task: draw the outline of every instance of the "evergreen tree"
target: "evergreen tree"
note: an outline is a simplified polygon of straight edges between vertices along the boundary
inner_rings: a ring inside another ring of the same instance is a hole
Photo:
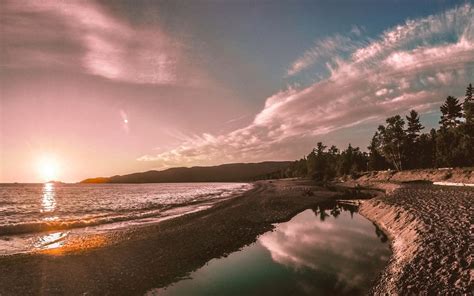
[[[441,124],[443,128],[453,128],[458,126],[460,122],[458,118],[462,117],[462,107],[457,98],[450,96],[448,96],[445,102],[440,108],[442,114],[440,124]]]
[[[406,117],[406,130],[404,120],[398,115],[386,119],[386,125],[380,125],[372,138],[368,147],[369,153],[362,152],[358,147],[353,147],[349,144],[347,148],[340,152],[336,146],[332,145],[326,153],[326,146],[320,141],[307,157],[292,163],[288,169],[279,175],[289,177],[310,177],[315,180],[326,181],[338,175],[353,175],[366,170],[380,170],[390,168],[398,170],[419,168],[442,167],[457,167],[474,166],[474,122],[473,118],[474,110],[473,91],[472,84],[468,85],[462,106],[455,97],[449,96],[440,108],[442,113],[441,120],[442,125],[439,130],[431,129],[429,133],[421,133],[424,128],[420,121],[419,114],[413,109]],[[459,119],[464,115],[465,121]]]
[[[407,135],[403,150],[406,157],[406,167],[404,168],[410,169],[417,168],[420,164],[420,157],[421,155],[419,139],[421,131],[424,127],[420,122],[419,114],[414,110],[410,110],[409,116],[406,116],[407,122],[407,126],[406,133]]]
[[[327,181],[330,177],[330,175],[328,171],[328,163],[326,159],[325,150],[327,146],[323,145],[323,143],[318,141],[317,146],[315,152],[316,153],[315,166],[315,171],[313,177],[314,179],[318,180],[322,180]]]
[[[407,137],[413,141],[414,142],[419,135],[421,131],[424,127],[420,122],[420,118],[418,114],[415,110],[411,110],[409,116],[406,116],[407,122],[407,130],[406,128]]]
[[[437,148],[436,144],[437,134],[435,127],[430,130],[430,144],[432,148],[431,155],[431,167],[435,168],[438,167],[437,158]]]
[[[469,125],[474,125],[474,106],[473,89],[472,84],[469,84],[466,90],[466,93],[463,105],[464,113],[464,117],[466,120],[466,124]]]
[[[436,162],[439,167],[447,167],[462,166],[463,158],[462,153],[459,153],[460,139],[459,134],[457,128],[441,128],[438,132],[436,138]]]
[[[339,153],[339,149],[334,145],[332,145],[328,151],[328,152],[331,156],[336,157]]]
[[[318,156],[322,156],[327,146],[323,145],[322,141],[317,143],[316,151],[316,155]]]
[[[430,168],[434,167],[434,163],[433,158],[435,144],[432,139],[430,134],[421,134],[418,139],[416,143],[416,152],[414,155],[417,157],[412,159],[412,168]]]
[[[353,164],[353,154],[354,150],[351,145],[352,144],[349,144],[347,149],[342,152],[341,155],[341,159],[339,167],[339,174],[342,175],[347,175],[351,173],[351,171]]]
[[[306,168],[307,174],[307,176],[313,179],[317,178],[316,177],[316,152],[314,148],[308,155],[306,159],[307,159],[306,162],[307,170]]]

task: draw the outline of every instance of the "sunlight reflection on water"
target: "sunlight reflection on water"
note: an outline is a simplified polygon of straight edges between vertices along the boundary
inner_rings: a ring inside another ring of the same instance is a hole
[[[35,247],[45,250],[48,249],[53,249],[57,248],[62,247],[64,243],[64,238],[70,233],[68,232],[55,232],[40,237],[36,243],[35,242]]]
[[[41,212],[48,213],[48,212],[52,212],[55,210],[56,204],[54,185],[55,184],[49,183],[45,183],[43,187],[42,202],[42,207]]]

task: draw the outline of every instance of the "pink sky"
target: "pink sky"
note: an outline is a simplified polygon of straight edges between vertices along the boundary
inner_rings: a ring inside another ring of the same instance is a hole
[[[303,157],[318,140],[344,146],[351,142],[364,148],[376,126],[389,116],[415,108],[434,122],[440,102],[449,94],[461,96],[465,86],[474,78],[474,16],[472,7],[466,4],[431,15],[407,20],[374,36],[368,36],[363,26],[353,25],[350,29],[314,41],[312,46],[288,61],[279,81],[283,81],[280,88],[272,89],[270,80],[262,78],[261,84],[250,85],[243,82],[247,76],[264,72],[266,66],[248,60],[250,53],[241,53],[238,47],[218,47],[223,56],[212,55],[205,49],[212,44],[204,44],[176,20],[165,26],[160,20],[141,23],[125,17],[113,9],[91,1],[1,1],[2,49],[0,55],[1,70],[0,127],[0,182],[43,182],[45,177],[38,165],[44,158],[53,159],[57,167],[57,178],[64,181],[78,181],[87,177],[104,176],[177,166],[208,165],[233,162],[252,162],[268,160],[290,160]],[[290,82],[286,80],[309,76],[305,71],[322,64],[326,72],[315,74],[311,82]],[[242,78],[240,88],[230,87],[236,82],[225,76],[234,74]],[[216,63],[220,64],[222,73],[214,70]],[[233,59],[228,61],[223,57],[231,54]]]

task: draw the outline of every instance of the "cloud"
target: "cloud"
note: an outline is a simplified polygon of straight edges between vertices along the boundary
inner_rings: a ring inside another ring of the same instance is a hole
[[[287,76],[293,76],[317,63],[318,61],[332,59],[332,57],[337,57],[344,53],[351,52],[365,44],[367,42],[359,37],[362,35],[362,29],[354,25],[348,35],[342,35],[338,34],[316,41],[313,47],[305,52],[302,56],[292,63],[287,72]]]
[[[197,83],[192,68],[187,60],[184,47],[179,41],[164,33],[158,26],[151,30],[141,27],[134,27],[114,16],[102,6],[94,2],[82,1],[46,1],[3,1],[1,5],[3,49],[6,58],[2,60],[2,66],[12,68],[26,68],[43,67],[75,70],[109,79],[133,83],[158,84],[188,84]]]
[[[409,20],[404,24],[386,31],[377,39],[363,47],[357,49],[345,59],[340,58],[335,65],[329,65],[330,73],[329,77],[302,89],[289,88],[268,98],[262,111],[256,115],[252,123],[245,127],[223,135],[205,135],[192,137],[176,148],[159,154],[142,156],[138,160],[157,161],[158,166],[210,164],[238,161],[257,161],[275,159],[290,159],[300,156],[296,152],[304,144],[318,136],[344,128],[356,126],[362,123],[380,122],[388,116],[405,112],[413,108],[421,112],[427,112],[439,107],[441,102],[448,93],[462,91],[474,74],[474,15],[472,7],[466,4],[437,15],[415,20]],[[330,46],[331,42],[324,40],[319,44],[328,44],[325,48],[329,51],[336,47]],[[319,49],[307,55],[316,58],[319,54]]]

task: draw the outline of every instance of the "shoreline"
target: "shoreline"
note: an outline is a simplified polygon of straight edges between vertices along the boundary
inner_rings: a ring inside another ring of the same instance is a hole
[[[351,182],[326,188],[317,186],[311,181],[294,179],[261,181],[254,182],[254,187],[238,196],[216,203],[210,208],[176,217],[153,224],[142,225],[106,234],[80,238],[63,248],[32,254],[23,254],[0,257],[0,273],[7,275],[0,277],[0,295],[36,294],[40,292],[47,294],[62,294],[72,291],[76,293],[101,294],[105,291],[117,295],[143,295],[147,290],[164,287],[186,276],[212,259],[226,256],[256,241],[258,236],[274,228],[273,224],[288,221],[297,214],[322,202],[338,199],[365,199],[358,212],[380,227],[389,238],[393,253],[388,264],[375,281],[371,293],[376,295],[385,294],[435,293],[439,294],[469,292],[472,287],[469,268],[472,264],[472,258],[469,254],[469,211],[474,195],[474,188],[425,185],[411,185],[386,182]]]
[[[255,183],[255,187],[239,196],[221,202],[208,209],[164,221],[157,224],[132,228],[125,231],[118,231],[108,235],[97,235],[80,239],[69,246],[37,254],[17,255],[0,257],[0,273],[6,276],[0,277],[0,295],[65,294],[72,291],[77,294],[87,293],[92,295],[108,293],[116,295],[141,295],[150,289],[163,287],[171,283],[206,264],[211,259],[225,256],[255,242],[258,236],[274,228],[273,224],[287,221],[301,211],[313,207],[322,202],[342,195],[314,185],[310,181],[300,180],[283,180],[279,181],[260,181]]]
[[[371,183],[376,188],[386,188],[386,194],[364,201],[358,212],[375,223],[389,237],[392,250],[392,256],[370,292],[375,295],[448,294],[468,294],[474,289],[470,268],[473,262],[469,250],[473,246],[469,244],[470,236],[470,206],[474,197],[474,191],[472,187],[457,187],[422,185],[409,185],[390,183]]]

